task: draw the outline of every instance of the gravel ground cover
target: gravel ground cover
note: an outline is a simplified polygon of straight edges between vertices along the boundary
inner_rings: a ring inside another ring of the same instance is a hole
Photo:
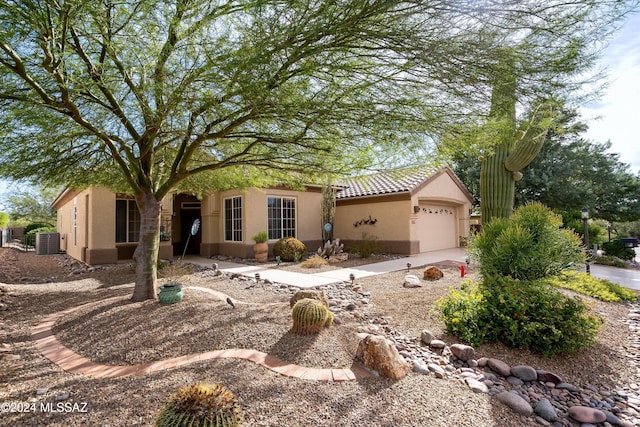
[[[357,363],[354,359],[358,332],[371,327],[371,319],[385,319],[382,329],[394,329],[414,337],[427,328],[449,345],[459,341],[445,334],[433,308],[434,301],[461,282],[457,268],[442,266],[445,278],[416,289],[402,288],[404,271],[360,279],[358,283],[369,293],[367,303],[339,314],[340,323],[311,338],[291,335],[287,289],[253,284],[249,281],[200,272],[184,277],[185,299],[179,304],[164,307],[154,302],[132,303],[125,297],[132,293],[133,271],[125,264],[90,269],[64,256],[41,256],[0,248],[0,302],[7,307],[0,314],[0,402],[24,402],[36,404],[27,412],[2,414],[0,425],[31,426],[151,426],[160,407],[176,389],[197,381],[220,382],[238,397],[248,426],[518,426],[530,424],[487,395],[474,393],[463,383],[412,373],[398,382],[378,377],[349,383],[322,383],[284,377],[244,360],[212,360],[142,377],[96,379],[64,372],[36,351],[29,330],[50,313],[114,296],[123,296],[119,303],[107,302],[66,315],[53,328],[59,340],[76,352],[99,363],[126,365],[153,361],[192,353],[227,348],[255,348],[296,364],[319,368],[349,367]],[[596,346],[574,355],[549,358],[497,345],[484,345],[475,350],[479,356],[499,358],[512,365],[524,364],[556,373],[576,385],[613,389],[640,383],[637,368],[628,363],[629,330],[625,322],[629,312],[629,304],[608,304],[589,299],[595,310],[606,318]],[[207,288],[228,294],[238,303],[235,309],[192,286]],[[51,411],[56,403],[68,404],[63,411]],[[421,269],[413,267],[411,273],[420,275]]]

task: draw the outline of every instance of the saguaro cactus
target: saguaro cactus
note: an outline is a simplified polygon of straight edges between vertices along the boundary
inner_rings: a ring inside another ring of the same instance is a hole
[[[510,216],[513,210],[515,187],[515,182],[523,178],[520,170],[529,165],[539,152],[544,142],[550,122],[550,111],[548,107],[541,105],[533,115],[530,122],[521,130],[516,130],[516,116],[515,112],[516,94],[515,58],[512,52],[504,50],[502,54],[499,68],[493,88],[490,118],[497,126],[496,138],[498,139],[491,153],[481,158],[482,163],[480,181],[481,212],[483,222],[487,223],[496,218],[506,218]]]

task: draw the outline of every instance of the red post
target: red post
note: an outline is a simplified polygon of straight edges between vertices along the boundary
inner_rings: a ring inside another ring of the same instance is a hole
[[[459,268],[460,268],[460,272],[461,276],[459,277],[464,277],[466,273],[465,274],[465,269],[464,265],[460,265]]]

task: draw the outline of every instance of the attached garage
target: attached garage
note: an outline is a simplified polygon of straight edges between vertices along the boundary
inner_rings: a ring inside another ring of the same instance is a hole
[[[337,194],[334,237],[340,238],[348,245],[357,245],[367,239],[374,239],[380,249],[391,253],[412,254],[458,247],[460,243],[460,237],[466,237],[469,232],[470,209],[473,198],[450,168],[445,167],[438,169],[431,168],[411,169],[380,173],[346,181],[340,186],[341,190]]]
[[[418,236],[420,244],[420,252],[426,252],[435,250],[439,250],[457,247],[459,242],[458,223],[458,209],[456,206],[447,204],[439,204],[431,202],[419,202],[420,209],[418,213],[416,223],[418,231]]]

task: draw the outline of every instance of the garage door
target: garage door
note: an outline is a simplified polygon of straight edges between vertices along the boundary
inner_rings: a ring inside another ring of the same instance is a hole
[[[419,229],[420,252],[424,252],[458,247],[457,246],[458,242],[457,225],[457,211],[455,206],[442,204],[428,203],[420,203],[417,222]]]

